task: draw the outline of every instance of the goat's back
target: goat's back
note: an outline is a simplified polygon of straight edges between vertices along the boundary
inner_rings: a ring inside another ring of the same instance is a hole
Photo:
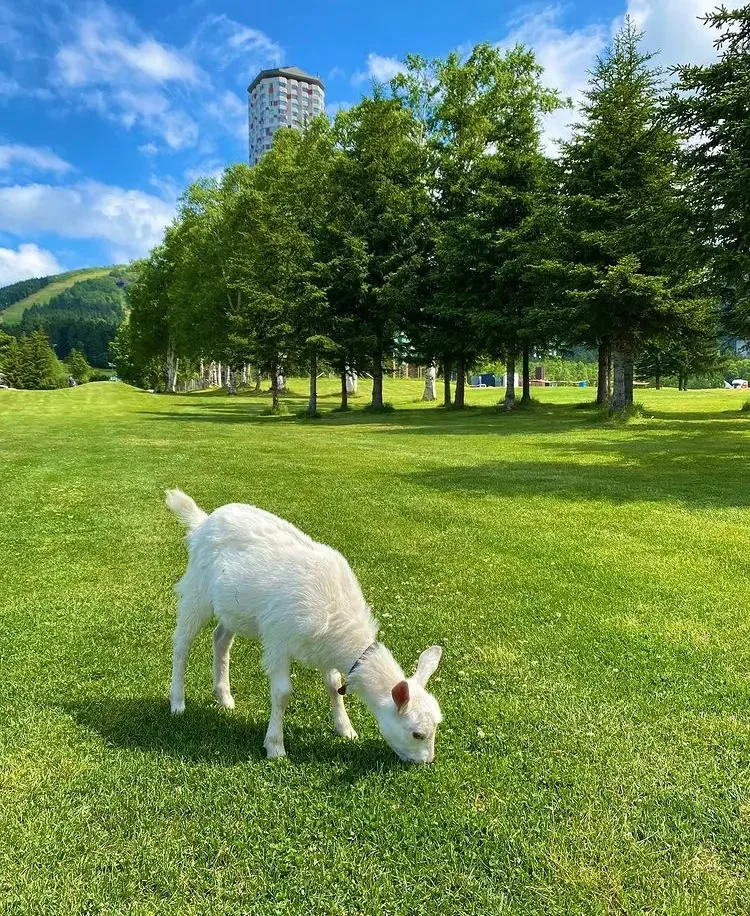
[[[198,593],[211,607],[215,615],[233,632],[264,639],[285,639],[291,653],[302,660],[310,653],[305,648],[310,640],[317,640],[338,622],[360,620],[364,626],[375,626],[357,581],[345,558],[334,549],[314,541],[290,523],[256,507],[242,504],[230,504],[217,509],[197,528],[188,535],[189,562],[187,571],[177,590],[183,595]]]

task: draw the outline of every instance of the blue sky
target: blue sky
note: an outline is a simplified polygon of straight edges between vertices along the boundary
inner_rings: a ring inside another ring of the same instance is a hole
[[[0,0],[0,284],[82,266],[120,262],[146,254],[171,218],[179,192],[198,175],[216,172],[229,162],[246,159],[246,86],[259,68],[281,64],[295,65],[322,76],[329,112],[356,101],[375,78],[390,78],[407,52],[435,56],[485,40],[504,46],[520,40],[536,49],[549,83],[576,99],[585,84],[587,70],[627,12],[646,30],[648,46],[661,51],[663,65],[689,60],[705,62],[713,58],[712,36],[695,18],[715,5],[713,0],[586,0],[575,2],[519,4],[481,0],[395,0],[244,3],[198,0],[177,4],[163,0],[128,0],[61,3],[57,0]],[[555,114],[545,126],[547,144],[564,135],[569,114]]]

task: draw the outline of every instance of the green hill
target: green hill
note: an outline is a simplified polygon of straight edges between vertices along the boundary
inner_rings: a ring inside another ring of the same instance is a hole
[[[39,329],[45,333],[57,356],[64,361],[72,349],[82,352],[91,365],[99,367],[107,366],[111,360],[110,347],[119,326],[127,315],[126,287],[136,278],[133,269],[126,267],[101,267],[72,271],[65,274],[23,281],[0,289],[0,323],[6,332],[16,337],[28,336]]]
[[[17,301],[11,301],[4,308],[2,303],[4,298],[12,300],[14,291],[23,294],[24,286],[30,281],[24,281],[0,289],[0,323],[8,325],[14,325],[19,323],[25,311],[34,305],[40,305],[45,304],[77,283],[86,280],[97,279],[108,275],[115,267],[111,266],[81,269],[39,279],[45,284],[42,288],[23,296]]]

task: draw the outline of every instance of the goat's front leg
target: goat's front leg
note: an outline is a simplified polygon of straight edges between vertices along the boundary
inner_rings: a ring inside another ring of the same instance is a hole
[[[235,703],[231,693],[229,678],[229,662],[231,646],[235,635],[225,628],[220,622],[216,627],[213,634],[213,693],[217,701],[224,707],[228,709],[234,709]]]
[[[351,723],[346,710],[343,696],[337,692],[342,682],[341,675],[335,668],[323,673],[324,680],[331,700],[335,732],[342,737],[355,740],[358,736]]]
[[[283,659],[267,665],[267,672],[270,682],[271,704],[271,715],[264,743],[268,759],[286,756],[283,734],[283,720],[285,711],[292,689],[289,659]]]

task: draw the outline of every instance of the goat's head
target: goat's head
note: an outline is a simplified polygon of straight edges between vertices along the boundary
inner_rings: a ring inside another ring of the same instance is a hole
[[[379,709],[377,717],[381,733],[388,744],[403,761],[416,763],[430,763],[434,760],[436,730],[443,718],[437,701],[425,688],[428,680],[438,666],[442,653],[441,646],[433,646],[421,653],[415,675],[394,685],[391,691],[392,702],[388,702]]]

